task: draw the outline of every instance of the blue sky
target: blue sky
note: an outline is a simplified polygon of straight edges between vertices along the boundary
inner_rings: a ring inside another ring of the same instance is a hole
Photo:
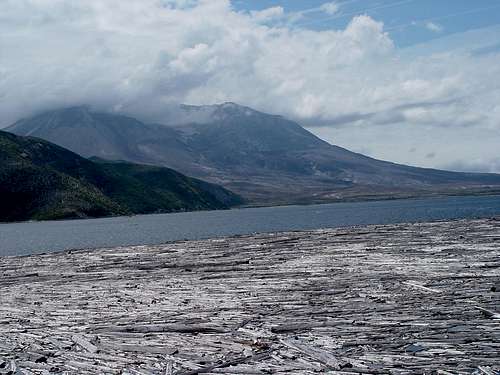
[[[334,1],[338,6],[338,11],[330,15],[318,9],[329,0],[233,0],[233,6],[239,10],[260,10],[281,5],[287,13],[302,12],[302,19],[295,22],[296,26],[309,28],[317,30],[328,29],[344,29],[354,16],[360,14],[366,14],[379,21],[383,21],[386,29],[397,46],[402,47],[424,42],[454,33],[500,24],[500,0],[344,0]],[[312,11],[315,7],[319,11]]]

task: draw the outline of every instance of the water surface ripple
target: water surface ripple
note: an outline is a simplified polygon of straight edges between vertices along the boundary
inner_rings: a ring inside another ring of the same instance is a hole
[[[359,225],[427,221],[462,218],[476,218],[500,215],[500,196],[484,196],[482,197],[451,197],[328,204],[304,206],[289,206],[239,209],[223,211],[213,211],[106,218],[102,219],[36,222],[0,224],[0,256],[11,255],[23,255],[74,249],[146,244],[155,244],[184,239],[198,239],[232,235],[291,230],[301,230]]]

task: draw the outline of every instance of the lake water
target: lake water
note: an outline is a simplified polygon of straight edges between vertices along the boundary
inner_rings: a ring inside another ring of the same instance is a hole
[[[11,255],[21,255],[74,249],[146,244],[158,244],[170,241],[186,239],[198,239],[250,233],[295,230],[301,230],[371,224],[382,224],[464,218],[476,218],[500,215],[500,196],[484,196],[482,197],[453,197],[328,204],[304,206],[290,206],[240,209],[221,211],[196,212],[84,220],[56,221],[0,224],[0,256]]]

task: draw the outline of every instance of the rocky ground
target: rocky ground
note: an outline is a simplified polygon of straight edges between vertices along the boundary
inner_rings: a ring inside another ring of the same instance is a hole
[[[500,220],[484,220],[378,226],[255,235],[199,241],[178,242],[164,245],[77,251],[33,256],[0,258],[0,374],[316,374],[500,374]]]

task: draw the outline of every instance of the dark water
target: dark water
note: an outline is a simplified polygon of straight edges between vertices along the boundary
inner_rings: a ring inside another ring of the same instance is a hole
[[[0,224],[0,255],[19,255],[71,249],[88,248],[141,244],[157,244],[169,241],[184,239],[196,239],[239,234],[291,230],[299,230],[369,224],[379,224],[438,220],[460,218],[476,218],[500,215],[500,196],[486,196],[484,197],[457,197],[329,204],[319,205],[238,209],[226,211],[217,211],[123,217],[101,219]]]

